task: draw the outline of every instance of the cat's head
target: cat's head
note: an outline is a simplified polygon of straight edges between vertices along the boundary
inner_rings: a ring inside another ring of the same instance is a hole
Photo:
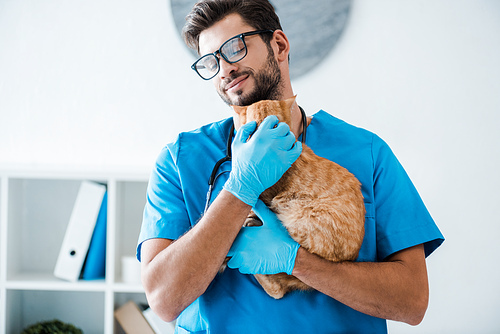
[[[272,100],[265,100],[259,101],[251,105],[247,106],[232,106],[235,111],[238,115],[239,121],[241,125],[245,124],[251,121],[256,121],[259,125],[268,115],[276,115],[280,122],[284,122],[291,126],[291,109],[294,102],[295,102],[296,96],[290,98],[282,101]]]

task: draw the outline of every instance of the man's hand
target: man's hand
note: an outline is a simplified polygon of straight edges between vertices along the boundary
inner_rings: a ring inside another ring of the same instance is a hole
[[[292,239],[275,214],[259,199],[253,210],[262,221],[263,226],[247,227],[243,227],[233,244],[227,256],[232,256],[227,265],[233,269],[237,269],[244,274],[275,274],[283,272],[291,274],[295,264],[295,259],[300,245]]]
[[[254,206],[258,198],[262,192],[276,183],[295,161],[299,156],[302,150],[302,146],[300,142],[296,142],[294,134],[290,132],[289,126],[284,123],[279,123],[277,116],[268,116],[260,125],[256,131],[256,122],[250,122],[242,126],[237,133],[232,144],[232,169],[228,181],[224,184],[224,189],[230,192],[239,199],[249,205]]]

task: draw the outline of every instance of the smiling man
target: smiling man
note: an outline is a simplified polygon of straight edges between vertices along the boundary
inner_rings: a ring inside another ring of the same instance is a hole
[[[426,312],[429,291],[425,259],[442,243],[443,238],[406,173],[386,143],[372,133],[350,125],[321,110],[307,119],[298,105],[293,104],[291,128],[269,116],[256,131],[254,122],[240,127],[237,113],[232,117],[180,135],[176,141],[167,145],[158,158],[150,179],[137,255],[142,264],[142,277],[148,300],[153,310],[165,320],[177,319],[177,333],[383,333],[387,331],[386,318],[417,325]],[[283,100],[295,95],[290,80],[288,64],[290,45],[272,5],[266,0],[201,0],[187,17],[184,33],[185,41],[201,55],[191,68],[203,79],[212,81],[218,94],[228,105],[247,105],[263,99]],[[276,182],[299,156],[304,138],[307,129],[307,145],[319,155],[336,162],[348,169],[360,180],[366,209],[365,237],[356,262],[332,263],[308,252],[297,244],[279,224],[273,224],[278,218],[257,199],[261,193]],[[279,300],[269,297],[251,274],[273,274],[279,272],[290,274],[312,287],[314,291],[289,293]],[[260,242],[252,243],[242,226],[252,207],[267,228],[254,230]],[[222,273],[218,272],[228,253],[239,259]]]
[[[218,62],[219,73],[212,79],[219,95],[229,105],[247,105],[263,99],[277,99],[283,95],[283,87],[279,65],[274,56],[274,51],[269,44],[262,43],[261,34],[273,35],[273,30],[258,30],[244,33],[235,37],[231,36],[216,52],[207,54],[194,65],[195,69],[201,71],[200,66],[206,66],[205,62]],[[206,49],[210,49],[211,43],[218,43],[221,36],[225,36],[233,31],[230,27],[234,27],[234,23],[240,25],[240,29],[253,29],[244,23],[238,14],[230,14],[217,25],[207,29],[200,34],[200,43]],[[235,60],[219,62],[218,54],[225,54],[224,50],[231,55]],[[238,58],[242,57],[246,58],[243,65]],[[262,59],[261,55],[267,53],[267,58]],[[246,47],[246,52],[242,53],[241,47]],[[249,47],[253,51],[248,54]],[[203,49],[199,52],[203,54]]]

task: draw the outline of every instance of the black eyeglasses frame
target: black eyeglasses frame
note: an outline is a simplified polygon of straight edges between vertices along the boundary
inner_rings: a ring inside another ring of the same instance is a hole
[[[245,37],[265,33],[274,33],[274,30],[265,29],[267,30],[258,30],[247,32],[233,36],[227,40],[221,45],[219,49],[212,53],[206,54],[196,60],[191,66],[192,69],[204,80],[210,80],[218,74],[220,70],[220,58],[218,55],[222,56],[227,63],[235,63],[240,61],[245,58],[248,52],[247,46],[245,41]],[[245,50],[245,52],[243,56],[237,60],[231,61],[221,52],[222,48],[229,42],[235,38],[239,38],[243,43]],[[214,56],[217,62],[217,70],[210,78],[206,78],[199,73],[196,67],[197,63],[204,58],[209,56]]]

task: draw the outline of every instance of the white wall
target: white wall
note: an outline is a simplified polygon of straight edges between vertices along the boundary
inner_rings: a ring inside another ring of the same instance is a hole
[[[439,0],[433,1],[359,0],[354,2],[347,30],[331,55],[314,70],[293,83],[299,102],[311,115],[320,107],[349,122],[374,131],[389,143],[411,176],[447,240],[443,246],[428,259],[431,293],[430,306],[424,322],[416,328],[396,323],[390,323],[391,333],[500,333],[500,268],[498,264],[500,224],[496,208],[500,199],[496,188],[500,187],[500,29],[500,2],[493,0]],[[135,168],[148,171],[162,146],[180,132],[229,115],[229,111],[214,92],[210,83],[199,80],[189,67],[193,60],[184,47],[174,28],[168,0],[131,1],[2,0],[0,4],[0,167],[12,166],[35,167],[47,165],[100,168]]]

